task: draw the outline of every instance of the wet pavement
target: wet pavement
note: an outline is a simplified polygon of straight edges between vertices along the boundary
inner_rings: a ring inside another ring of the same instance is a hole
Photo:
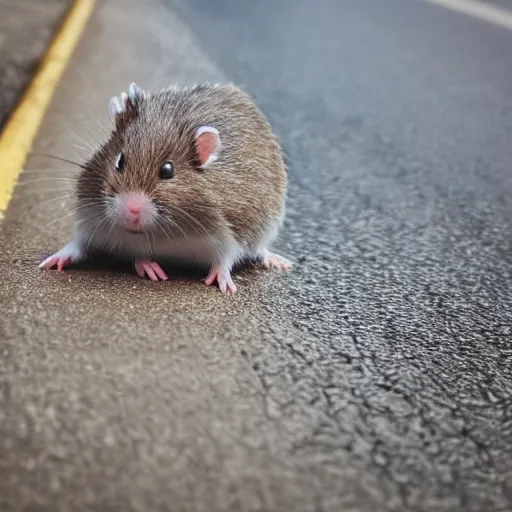
[[[61,273],[38,271],[39,257],[62,246],[72,234],[70,211],[75,170],[60,162],[32,155],[0,229],[2,289],[0,300],[0,510],[273,511],[503,511],[512,509],[512,316],[511,199],[512,74],[510,63],[511,32],[419,1],[391,0],[385,3],[337,1],[159,1],[111,0],[100,4],[65,75],[40,132],[34,151],[81,160],[108,129],[107,101],[134,80],[144,89],[202,81],[234,81],[254,96],[282,139],[291,171],[287,219],[276,249],[297,263],[290,274],[245,268],[235,275],[240,294],[231,298],[201,284],[198,276],[174,275],[170,282],[154,283],[140,280],[130,268],[91,264]]]
[[[11,0],[0,0],[0,10],[2,14],[0,18],[0,130],[29,81],[37,69],[38,63],[68,7],[70,4],[70,0],[47,0],[43,2],[36,0],[20,0],[15,2]]]

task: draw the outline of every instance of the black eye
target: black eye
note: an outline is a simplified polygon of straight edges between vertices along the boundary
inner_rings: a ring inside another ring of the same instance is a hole
[[[170,162],[166,162],[161,166],[160,171],[160,178],[163,179],[169,179],[173,178],[174,174],[174,165]]]
[[[116,170],[120,171],[121,172],[123,170],[124,166],[124,156],[121,152],[117,157],[115,165]]]

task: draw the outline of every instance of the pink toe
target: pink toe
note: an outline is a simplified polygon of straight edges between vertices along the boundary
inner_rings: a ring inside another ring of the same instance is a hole
[[[230,273],[222,268],[214,267],[204,281],[207,286],[211,285],[217,281],[219,289],[223,293],[227,292],[234,293],[236,292],[236,287],[231,277]]]
[[[150,263],[145,263],[144,265],[144,269],[146,273],[150,280],[154,281],[158,281],[158,278]]]
[[[138,262],[136,262],[135,265],[136,272],[139,277],[144,278],[145,274],[144,268],[142,263]]]
[[[212,285],[215,281],[217,277],[217,272],[212,270],[206,278],[204,282],[208,286]]]
[[[58,271],[62,271],[65,265],[66,266],[70,261],[70,259],[69,258],[65,259],[61,257],[61,258],[58,259],[57,268]]]
[[[144,278],[146,275],[151,281],[166,280],[169,278],[167,276],[160,266],[156,262],[152,261],[146,261],[135,261],[135,267],[136,271],[139,277]]]
[[[51,256],[47,258],[39,265],[39,268],[48,270],[52,268],[56,263],[58,259],[59,258],[55,256]]]
[[[230,275],[228,275],[224,280],[225,286],[225,290],[220,290],[223,291],[227,291],[233,294],[236,293],[237,289]]]
[[[152,263],[152,267],[159,279],[164,280],[168,280],[168,276],[166,274],[163,270],[158,263],[154,262]]]

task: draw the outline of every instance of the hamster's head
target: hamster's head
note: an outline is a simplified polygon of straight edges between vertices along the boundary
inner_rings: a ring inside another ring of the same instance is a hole
[[[103,228],[114,236],[119,230],[137,235],[148,233],[156,237],[186,237],[189,233],[206,235],[215,221],[215,203],[211,189],[211,164],[217,159],[221,144],[219,133],[215,127],[180,118],[158,97],[148,96],[132,83],[127,94],[111,99],[111,113],[115,120],[115,129],[108,140],[84,167],[78,186],[78,208],[85,210],[81,216],[93,217],[92,223],[103,222]]]

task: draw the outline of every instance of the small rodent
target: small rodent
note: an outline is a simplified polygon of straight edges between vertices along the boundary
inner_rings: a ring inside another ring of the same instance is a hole
[[[82,167],[77,186],[75,237],[63,249],[41,262],[40,268],[50,269],[56,265],[59,271],[66,265],[84,260],[90,248],[133,258],[137,275],[154,280],[166,280],[167,276],[157,262],[170,257],[209,265],[210,271],[204,282],[208,285],[217,282],[221,292],[236,292],[231,275],[232,266],[243,260],[261,260],[265,266],[289,269],[290,262],[267,249],[275,238],[283,220],[288,177],[280,145],[265,117],[248,95],[232,84],[202,84],[184,88],[172,87],[150,94],[132,83],[126,92],[110,100],[110,112],[115,121],[115,127],[108,140]]]

